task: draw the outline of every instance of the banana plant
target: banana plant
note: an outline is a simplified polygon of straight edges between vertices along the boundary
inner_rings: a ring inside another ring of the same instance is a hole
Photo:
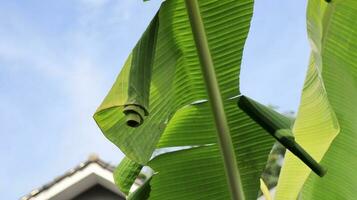
[[[115,180],[120,190],[129,195],[128,199],[193,199],[256,199],[260,183],[259,179],[273,145],[276,139],[291,152],[287,156],[278,190],[278,198],[284,199],[284,193],[289,193],[289,199],[295,199],[300,194],[308,194],[314,187],[304,187],[305,193],[299,193],[308,175],[313,176],[305,183],[321,181],[309,171],[309,167],[317,176],[324,176],[327,170],[319,164],[334,138],[341,130],[337,112],[333,107],[320,71],[323,65],[321,37],[325,24],[318,18],[333,15],[332,11],[324,13],[328,3],[318,0],[311,0],[308,13],[311,13],[310,36],[315,37],[317,48],[312,54],[312,62],[304,90],[299,115],[293,128],[290,119],[239,93],[239,74],[244,44],[248,33],[253,9],[253,0],[227,0],[223,1],[209,0],[168,0],[163,2],[159,10],[129,56],[112,88],[96,112],[94,118],[105,136],[123,151],[126,156],[115,171]],[[154,171],[154,175],[140,188],[133,193],[129,194],[130,188],[143,166],[150,166]],[[284,188],[289,180],[294,183],[291,192]],[[292,181],[294,171],[302,169],[296,181]],[[319,138],[313,146],[310,140],[313,133]],[[354,94],[352,84],[348,93]],[[313,13],[312,8],[320,11]],[[334,5],[341,1],[329,3]],[[354,46],[344,46],[340,49]],[[292,162],[292,167],[286,167]]]
[[[310,0],[307,9],[307,27],[312,51],[308,70],[302,95],[301,103],[293,131],[297,140],[316,160],[321,161],[322,165],[327,166],[328,171],[325,177],[321,179],[312,173],[289,153],[287,153],[278,184],[276,199],[280,200],[291,199],[324,199],[328,200],[343,199],[356,199],[357,173],[353,170],[357,168],[357,114],[357,16],[357,2],[353,0],[333,0],[329,1],[319,0]]]

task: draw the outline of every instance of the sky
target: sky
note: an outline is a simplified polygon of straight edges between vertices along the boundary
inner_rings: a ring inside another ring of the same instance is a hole
[[[105,161],[116,164],[123,158],[123,154],[103,136],[91,117],[112,85],[127,56],[157,10],[161,1],[155,0],[144,3],[140,0],[47,0],[0,0],[0,135],[2,141],[0,145],[0,193],[3,199],[9,200],[17,199],[57,177],[86,159],[92,153],[96,153]],[[298,0],[256,0],[252,24],[244,52],[241,76],[241,92],[263,103],[278,106],[280,111],[296,111],[299,104],[301,91],[307,67],[309,55],[309,46],[307,38],[305,17],[306,1]]]

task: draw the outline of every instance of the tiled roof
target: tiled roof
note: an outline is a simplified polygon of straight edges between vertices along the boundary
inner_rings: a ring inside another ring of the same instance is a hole
[[[101,160],[97,155],[93,154],[89,156],[90,157],[86,161],[81,163],[72,169],[68,171],[64,174],[56,178],[52,181],[46,184],[39,188],[32,191],[28,194],[22,197],[20,200],[28,200],[36,196],[42,192],[50,188],[59,182],[66,178],[71,176],[77,172],[80,171],[85,168],[89,165],[93,163],[95,163],[102,167],[103,168],[113,172],[115,168],[114,166]]]

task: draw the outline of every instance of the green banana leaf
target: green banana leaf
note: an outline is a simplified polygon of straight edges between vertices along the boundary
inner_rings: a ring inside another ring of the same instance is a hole
[[[158,147],[164,149],[174,148],[174,152],[165,152],[153,158],[148,164],[156,173],[146,184],[136,191],[129,195],[128,199],[149,199],[168,199],[203,199],[207,198],[220,199],[230,199],[229,195],[226,178],[220,151],[217,145],[216,130],[213,124],[213,119],[208,102],[202,102],[183,107],[176,112],[172,119],[168,124],[159,142]],[[274,143],[274,139],[247,115],[236,106],[237,97],[223,102],[227,111],[227,116],[233,140],[238,164],[242,179],[242,183],[247,200],[256,199],[259,188],[259,179],[264,168],[269,154]],[[125,189],[130,188],[135,175],[140,166],[125,158],[117,168],[115,175],[122,186],[119,189]],[[279,116],[278,123],[286,122],[286,118]],[[130,178],[126,181],[122,179],[126,177]]]
[[[133,161],[126,157],[124,157],[124,158],[120,163],[115,170],[113,175],[114,177],[115,184],[119,187],[119,190],[127,195],[128,195],[132,185],[133,185],[143,166]]]
[[[151,191],[151,187],[150,184],[151,178],[147,179],[143,185],[142,185],[136,190],[127,197],[127,200],[147,200],[149,197]]]
[[[187,16],[184,2],[179,0],[165,1],[129,57],[111,90],[93,117],[107,138],[119,147],[129,157],[116,169],[116,176],[123,176],[128,177],[127,181],[117,181],[118,186],[127,193],[134,178],[140,168],[140,164],[147,164],[155,170],[156,174],[146,186],[129,196],[129,199],[142,198],[148,196],[152,199],[196,199],[204,198],[229,199],[229,194],[221,156],[217,143],[212,115],[207,102],[203,102],[207,97]],[[240,64],[244,43],[249,27],[253,4],[252,0],[232,0],[228,1],[200,0],[200,8],[208,39],[222,96],[234,145],[246,199],[256,199],[259,188],[259,179],[274,141],[262,128],[236,106],[236,98],[231,98],[240,94],[238,89]],[[185,148],[187,149],[158,155],[148,163],[156,148]],[[281,117],[276,118],[281,121],[276,124],[285,124],[287,120]]]
[[[161,199],[168,195],[172,199],[195,199],[204,198],[229,199],[222,161],[219,150],[216,143],[215,127],[212,125],[213,121],[207,102],[187,106],[178,110],[173,118],[168,125],[162,137],[158,146],[163,148],[167,147],[188,146],[189,150],[185,150],[168,153],[158,156],[148,163],[157,173],[153,178],[152,185],[153,190],[151,192],[147,183],[140,189],[129,196],[132,199],[137,196],[141,197],[150,195],[150,199]],[[228,120],[230,123],[230,127],[234,127],[231,131],[239,165],[244,189],[247,199],[255,199],[259,186],[258,180],[263,169],[273,141],[264,130],[247,115],[242,111],[235,107],[236,98],[224,102],[228,112]],[[119,184],[126,186],[119,189],[130,188],[136,174],[137,176],[140,166],[125,158],[118,167],[114,176],[119,179]],[[255,103],[255,108],[268,113],[265,117],[273,122],[272,128],[271,132],[275,133],[275,129],[288,128],[291,124],[290,120],[283,116],[256,102],[249,100],[251,102]],[[191,192],[193,187],[194,189],[202,192]],[[122,184],[123,181],[131,184]],[[124,180],[125,176],[130,178]]]
[[[356,199],[357,174],[355,170],[357,166],[357,105],[357,1],[351,0],[333,0],[329,3],[322,0],[310,0],[307,13],[308,30],[312,48],[311,60],[302,96],[301,104],[294,129],[294,133],[298,142],[304,145],[313,156],[329,169],[325,177],[319,178],[312,173],[291,155],[287,154],[278,185],[276,199],[282,199],[333,200],[339,199],[348,200]]]
[[[187,190],[187,199],[196,199],[197,195],[214,192],[218,199],[225,199],[229,195],[221,155],[217,147],[216,131],[208,103],[193,103],[207,99],[205,88],[189,23],[184,2],[180,0],[170,0],[163,3],[158,13],[128,59],[111,90],[93,117],[107,138],[115,144],[134,162],[145,164],[149,161],[155,149],[167,147],[182,148],[190,148],[189,150],[160,155],[148,164],[158,173],[150,180],[150,185],[129,195],[129,199],[141,198],[142,195],[147,196],[148,188],[152,188],[150,199],[162,199],[175,198],[177,191]],[[228,1],[200,0],[200,6],[223,100],[239,95],[238,87],[240,64],[244,43],[248,33],[253,6],[253,0],[232,0]],[[236,100],[225,100],[225,109],[228,117],[238,161],[243,178],[243,186],[247,199],[256,199],[259,188],[259,179],[274,141],[263,129],[236,107]],[[177,160],[175,153],[182,155],[181,162],[205,174],[212,164],[217,163],[219,167],[214,169],[214,174],[221,176],[217,181],[220,188],[205,186],[206,182],[216,182],[212,179],[201,182],[200,176],[196,176],[181,182],[176,181],[178,175],[188,172],[176,166],[172,174],[163,175],[167,169],[165,165],[155,165],[161,162],[161,158]],[[148,51],[148,55],[155,55],[150,75],[142,74],[135,75],[135,71],[141,71],[145,67],[150,68],[150,62],[143,62],[134,60],[141,58],[139,50]],[[127,106],[137,106],[128,113],[139,115],[141,125],[135,128],[128,127],[125,114]],[[190,152],[197,151],[207,156],[209,160],[213,159],[214,163],[204,161],[192,163]],[[155,33],[154,27],[158,28],[156,38],[155,53],[150,52],[152,49],[146,39],[147,34]],[[141,87],[135,76],[139,76],[143,79],[150,78],[150,88]],[[160,188],[167,185],[164,180],[170,180],[178,184],[169,190]],[[198,193],[190,196],[192,188],[186,183],[197,183],[199,188],[193,189]],[[125,172],[131,169],[118,169],[117,177],[122,175],[118,172]],[[134,86],[137,92],[127,92]],[[126,182],[120,187],[127,190]],[[152,26],[157,19],[158,26]],[[143,112],[138,108],[149,111]],[[148,107],[144,102],[149,102]],[[209,150],[214,147],[214,151]]]
[[[230,199],[221,153],[217,144],[216,134],[216,130],[213,124],[214,122],[208,102],[186,106],[179,110],[168,124],[158,146],[164,148],[181,146],[189,149],[179,150],[159,155],[152,159],[148,164],[155,172],[150,183],[151,187],[150,198],[154,200],[158,199],[212,199],[223,200]],[[259,189],[259,179],[264,168],[269,154],[274,143],[274,139],[248,116],[236,106],[237,98],[224,101],[227,116],[232,137],[244,191],[247,200],[256,200]]]
[[[125,153],[127,157],[136,162],[143,164],[148,162],[160,139],[168,123],[177,110],[196,101],[207,99],[206,92],[193,39],[184,1],[180,0],[163,1],[163,4],[151,24],[156,24],[155,20],[159,21],[157,26],[149,26],[137,46],[140,50],[135,49],[129,57],[108,95],[95,113],[94,118],[105,136]],[[244,43],[248,33],[253,7],[253,0],[228,0],[224,1],[210,0],[199,0],[203,20],[207,34],[208,41],[213,59],[222,97],[224,99],[239,95],[239,73]],[[132,71],[141,71],[145,66],[145,62],[139,62],[135,59],[140,59],[140,53],[154,56],[153,66],[147,62],[148,74],[137,74],[145,82],[150,79],[150,87],[137,87],[138,92],[134,99],[131,92],[128,93],[128,89],[136,80],[130,79]],[[127,122],[123,111],[132,104],[138,106],[127,113],[133,113],[140,114],[130,118],[144,121],[138,128],[127,127]],[[157,31],[155,49],[144,45],[151,42],[145,41],[146,35]],[[142,112],[138,107],[148,112]],[[144,53],[139,50],[148,51]]]

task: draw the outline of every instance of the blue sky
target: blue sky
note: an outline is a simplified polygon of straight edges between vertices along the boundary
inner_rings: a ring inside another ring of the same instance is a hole
[[[0,191],[3,199],[11,200],[16,199],[58,176],[87,158],[90,153],[95,152],[103,159],[114,164],[118,163],[122,157],[122,153],[103,136],[92,119],[93,114],[113,82],[126,57],[158,8],[160,1],[156,0],[143,4],[140,0],[44,0],[0,0],[0,134],[2,141],[0,148],[1,165],[0,176]],[[281,111],[293,110],[297,109],[309,55],[309,49],[305,25],[305,1],[297,0],[286,1],[282,0],[256,0],[255,13],[244,54],[241,78],[241,92],[263,103],[279,106]]]

